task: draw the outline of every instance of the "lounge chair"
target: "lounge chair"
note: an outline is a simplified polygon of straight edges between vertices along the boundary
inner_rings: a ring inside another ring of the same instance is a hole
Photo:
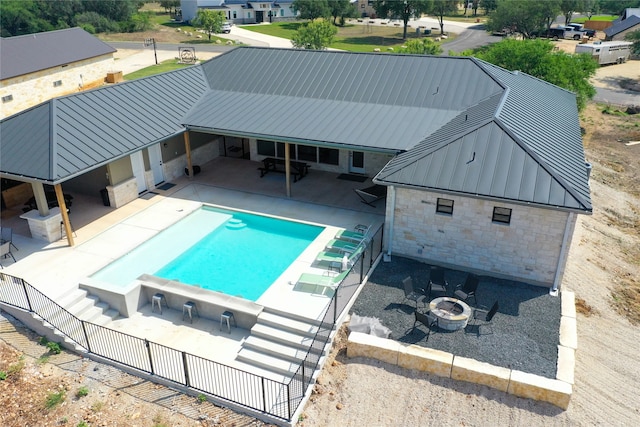
[[[346,277],[350,270],[346,270],[335,276],[323,274],[303,273],[294,285],[294,290],[299,290],[303,291],[305,286],[314,287],[314,293],[318,293],[319,289],[321,294],[326,295],[326,290],[335,290]]]
[[[365,226],[362,225],[358,226],[358,231],[341,230],[336,233],[335,238],[336,239],[347,241],[355,243],[360,243],[364,240],[368,238],[368,234],[371,226]]]
[[[323,262],[330,263],[331,266],[335,265],[339,265],[341,271],[345,270],[344,260],[346,255],[346,263],[348,264],[346,267],[352,266],[358,258],[364,249],[363,245],[359,245],[353,252],[347,252],[341,253],[329,251],[320,252],[316,258],[316,262]]]
[[[333,239],[326,244],[326,249],[331,249],[339,251],[341,253],[347,252],[351,253],[355,251],[360,244],[352,242],[337,239]]]
[[[380,185],[375,185],[362,189],[353,189],[360,198],[362,202],[373,207],[375,202],[381,199],[385,199],[387,194],[387,187]]]

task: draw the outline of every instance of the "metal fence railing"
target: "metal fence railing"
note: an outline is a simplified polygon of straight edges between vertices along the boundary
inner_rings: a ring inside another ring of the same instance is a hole
[[[137,370],[290,422],[306,391],[313,381],[313,375],[319,364],[340,314],[344,310],[382,250],[382,226],[363,243],[366,247],[345,278],[337,288],[325,311],[317,332],[302,363],[288,382],[280,382],[140,338],[136,337],[79,319],[22,279],[0,272],[0,302],[35,314],[70,340],[85,351]]]

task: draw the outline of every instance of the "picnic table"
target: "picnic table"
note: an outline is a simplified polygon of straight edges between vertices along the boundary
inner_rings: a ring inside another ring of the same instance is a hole
[[[259,167],[261,179],[269,172],[282,173],[286,173],[286,167],[284,159],[269,157],[263,158],[263,166]],[[291,169],[290,172],[293,177],[295,182],[307,175],[310,165],[304,162],[294,161],[290,161],[290,165]]]

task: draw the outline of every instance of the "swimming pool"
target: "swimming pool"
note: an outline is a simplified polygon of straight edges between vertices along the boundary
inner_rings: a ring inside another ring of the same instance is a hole
[[[91,276],[95,279],[120,287],[126,286],[144,273],[256,301],[264,292],[324,229],[324,227],[242,212],[204,206],[189,215]]]

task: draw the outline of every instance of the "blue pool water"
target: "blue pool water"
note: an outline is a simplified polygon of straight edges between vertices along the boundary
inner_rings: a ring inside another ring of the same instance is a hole
[[[197,286],[256,301],[263,293],[322,231],[322,227],[251,214],[209,207],[203,207],[141,245],[128,254],[93,275],[94,279],[120,286],[125,286],[144,273]]]

